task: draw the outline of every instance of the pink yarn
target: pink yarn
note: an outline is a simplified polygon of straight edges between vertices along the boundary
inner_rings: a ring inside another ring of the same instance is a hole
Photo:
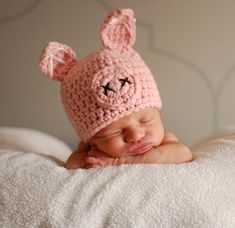
[[[161,100],[156,83],[149,69],[145,64],[137,52],[132,49],[135,39],[135,20],[133,16],[133,11],[129,9],[114,10],[107,16],[101,29],[100,34],[104,47],[102,50],[93,53],[77,62],[74,52],[68,46],[54,42],[50,42],[44,50],[40,59],[40,67],[45,74],[52,79],[61,81],[61,96],[64,107],[71,122],[76,131],[82,140],[87,142],[100,130],[112,122],[133,112],[150,107],[154,107],[161,108]]]
[[[135,42],[136,31],[135,20],[134,15],[132,10],[128,9],[124,9],[120,10],[116,10],[110,13],[105,20],[102,27],[101,28],[100,32],[101,36],[101,40],[103,41],[103,45],[107,48],[114,49],[123,50],[131,48],[132,46]]]
[[[55,80],[59,80],[62,81],[64,76],[69,70],[71,66],[71,63],[75,64],[76,60],[76,56],[75,54],[69,46],[64,45],[57,42],[49,42],[49,43],[44,50],[41,56],[39,64],[44,74],[50,78]]]

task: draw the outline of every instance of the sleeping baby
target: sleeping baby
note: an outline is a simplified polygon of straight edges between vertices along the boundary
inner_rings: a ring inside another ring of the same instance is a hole
[[[50,78],[61,82],[61,96],[64,107],[71,122],[81,140],[78,148],[69,158],[65,165],[66,169],[87,168],[93,168],[126,164],[147,163],[145,164],[176,163],[190,162],[193,158],[192,154],[188,147],[180,142],[174,134],[165,130],[162,122],[160,113],[161,105],[161,100],[157,86],[151,72],[139,55],[131,48],[135,42],[135,20],[133,16],[133,11],[129,9],[122,9],[120,10],[115,10],[108,15],[103,24],[100,31],[100,35],[104,48],[89,55],[81,60],[77,60],[75,55],[71,48],[65,45],[55,42],[50,42],[43,51],[40,61],[40,66],[43,72]]]

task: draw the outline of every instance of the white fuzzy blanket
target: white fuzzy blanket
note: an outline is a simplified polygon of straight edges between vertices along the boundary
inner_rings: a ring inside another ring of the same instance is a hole
[[[235,228],[235,133],[204,144],[195,151],[196,160],[188,164],[172,165],[126,165],[101,169],[80,170],[68,171],[62,167],[63,163],[47,155],[32,153],[26,153],[21,151],[5,149],[0,149],[0,227],[57,227],[79,227],[83,228],[96,227],[165,227],[192,228],[197,227],[226,228]]]

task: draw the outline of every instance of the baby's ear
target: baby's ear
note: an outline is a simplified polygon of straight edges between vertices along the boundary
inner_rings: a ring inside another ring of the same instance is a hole
[[[105,48],[113,49],[126,50],[130,49],[133,45],[135,42],[136,30],[134,14],[132,10],[130,9],[119,9],[121,10],[116,10],[110,13],[105,20],[101,28],[100,33],[101,39]]]
[[[39,62],[39,65],[43,73],[51,79],[62,81],[71,67],[76,61],[76,56],[75,54],[70,47],[64,45],[57,42],[49,42],[42,52]]]

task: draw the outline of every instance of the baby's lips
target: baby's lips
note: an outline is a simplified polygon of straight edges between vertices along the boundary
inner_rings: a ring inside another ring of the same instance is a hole
[[[142,142],[137,144],[136,144],[130,147],[128,151],[128,154],[133,155],[143,154],[144,153],[150,150],[150,148],[151,150],[153,146],[153,142]]]

